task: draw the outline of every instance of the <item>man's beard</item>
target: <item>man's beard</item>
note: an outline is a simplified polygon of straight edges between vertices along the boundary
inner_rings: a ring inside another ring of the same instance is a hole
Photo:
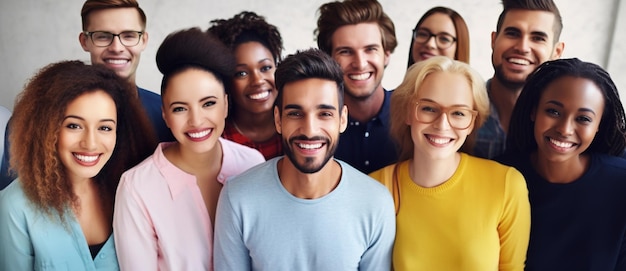
[[[288,141],[283,138],[282,143],[284,152],[294,166],[301,172],[306,174],[310,174],[315,173],[321,170],[328,162],[333,156],[336,150],[337,146],[337,142],[331,146],[329,139],[324,137],[317,137],[309,138],[305,136],[298,136],[296,137],[291,137]],[[325,140],[327,147],[327,151],[324,157],[322,162],[318,165],[313,164],[315,161],[315,157],[306,157],[304,163],[300,164],[297,159],[292,148],[293,144],[292,143],[296,140]]]
[[[502,65],[499,65],[494,67],[495,71],[495,76],[502,85],[509,89],[516,90],[523,88],[526,82],[526,78],[522,81],[515,81],[510,79],[506,77],[505,73],[502,67]]]

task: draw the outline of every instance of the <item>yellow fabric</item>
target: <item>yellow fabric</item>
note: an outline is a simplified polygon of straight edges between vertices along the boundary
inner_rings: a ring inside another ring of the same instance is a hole
[[[394,200],[398,206],[396,239],[393,252],[393,265],[395,271],[412,270],[462,270],[466,271],[507,270],[523,270],[530,232],[530,209],[526,184],[522,175],[515,169],[490,160],[473,157],[461,152],[461,161],[454,175],[446,182],[436,187],[426,188],[416,185],[410,178],[408,169],[409,161],[398,163],[398,193],[393,193],[393,174],[395,165],[391,165],[369,174],[386,186],[394,196]]]

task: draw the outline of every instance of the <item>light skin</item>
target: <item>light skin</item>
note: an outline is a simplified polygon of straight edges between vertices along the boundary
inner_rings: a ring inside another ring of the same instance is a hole
[[[140,59],[140,55],[146,47],[148,40],[148,33],[144,32],[139,43],[135,46],[129,47],[122,45],[118,37],[114,37],[112,44],[106,47],[101,47],[95,46],[89,37],[83,33],[79,33],[79,41],[84,51],[89,53],[91,58],[91,63],[95,63],[102,64],[113,70],[121,77],[127,79],[130,83],[135,84],[136,80],[136,72]],[[87,28],[84,30],[89,32],[98,31],[103,31],[118,34],[125,31],[145,31],[145,27],[141,21],[139,12],[134,8],[113,8],[94,11],[89,14]]]
[[[544,62],[560,58],[564,47],[564,43],[555,41],[555,35],[554,31],[555,17],[552,13],[545,11],[519,10],[511,10],[506,14],[499,33],[493,32],[491,36],[492,58],[492,64],[495,70],[495,74],[490,83],[490,97],[499,113],[502,128],[507,132],[510,119],[514,105],[530,73]]]
[[[420,43],[413,41],[412,59],[416,62],[422,61],[434,56],[441,55],[454,59],[457,45],[455,41],[449,48],[443,49],[438,48],[434,37],[432,37],[425,43]],[[455,38],[457,37],[456,30],[452,20],[448,15],[441,13],[434,13],[425,19],[418,29],[426,30],[433,34],[445,33],[450,35]]]
[[[350,109],[350,116],[358,121],[367,122],[379,112],[384,100],[384,90],[381,84],[385,68],[389,62],[390,52],[385,50],[382,44],[382,39],[380,27],[375,23],[361,23],[353,25],[346,25],[339,28],[332,34],[332,50],[331,55],[340,65],[344,73],[345,89],[345,103]]]
[[[71,183],[74,194],[79,198],[78,207],[73,210],[85,236],[87,243],[91,245],[106,242],[112,230],[111,223],[105,211],[98,187],[93,178],[99,173],[111,156],[116,144],[116,135],[117,113],[115,104],[110,96],[102,90],[83,94],[68,104],[59,133],[57,145],[57,151],[61,162]]]
[[[228,109],[227,97],[225,93],[223,84],[211,73],[200,69],[190,68],[171,77],[163,97],[163,118],[177,140],[177,142],[163,150],[166,158],[177,167],[190,174],[196,176],[197,183],[213,224],[214,222],[217,200],[223,185],[216,180],[222,165],[222,149],[218,139],[223,131]]]
[[[321,197],[331,192],[339,182],[342,170],[340,165],[332,159],[338,142],[339,136],[347,127],[347,109],[345,105],[339,109],[336,82],[322,79],[312,78],[289,83],[284,86],[283,93],[283,106],[281,114],[276,106],[274,110],[276,129],[282,135],[286,156],[278,162],[278,171],[281,182],[285,188],[294,196],[305,199],[313,199]]]
[[[459,150],[474,127],[473,123],[466,129],[451,128],[447,114],[443,114],[433,122],[428,124],[418,121],[415,116],[416,107],[412,106],[407,112],[406,122],[410,126],[412,139],[414,144],[414,157],[420,157],[420,159],[412,159],[409,166],[409,173],[413,181],[418,185],[424,187],[435,187],[447,181],[454,173],[460,161]],[[417,92],[416,102],[427,101],[436,103],[443,107],[454,107],[473,110],[473,98],[471,86],[466,77],[458,73],[442,72],[435,72],[426,76]]]
[[[542,94],[537,107],[531,116],[534,123],[534,136],[538,146],[537,151],[532,154],[534,166],[540,175],[544,177],[549,181],[555,183],[569,183],[581,177],[589,166],[589,156],[583,153],[592,143],[598,131],[605,105],[605,101],[602,92],[594,82],[588,79],[567,76],[556,79],[548,85]]]
[[[276,134],[273,118],[273,104],[278,93],[275,87],[274,76],[275,68],[275,61],[270,51],[259,42],[247,42],[239,45],[235,48],[234,53],[236,60],[236,69],[233,84],[233,102],[237,105],[234,113],[233,120],[241,133],[251,140],[257,142],[264,142],[272,137]]]

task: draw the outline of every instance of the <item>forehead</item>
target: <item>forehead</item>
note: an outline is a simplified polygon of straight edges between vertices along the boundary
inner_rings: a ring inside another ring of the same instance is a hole
[[[544,32],[552,37],[554,35],[555,15],[552,13],[547,11],[533,10],[513,9],[506,13],[502,23],[501,30],[508,28],[516,28],[524,32]]]
[[[85,115],[97,117],[115,119],[116,117],[116,106],[111,96],[103,90],[99,89],[82,94],[67,104],[65,115],[78,115],[82,117]]]
[[[332,43],[333,49],[338,47],[357,48],[373,45],[378,45],[382,47],[382,39],[380,27],[374,22],[370,22],[366,23],[361,23],[341,26],[332,34]]]
[[[432,100],[444,106],[457,105],[472,105],[473,101],[472,88],[467,78],[463,74],[450,72],[437,71],[426,76],[417,90],[417,99],[427,99]]]
[[[235,47],[234,54],[238,61],[246,60],[249,58],[253,58],[253,61],[256,61],[264,59],[268,59],[274,62],[274,59],[269,49],[260,43],[255,41],[245,42],[240,44]]]
[[[108,9],[103,9],[90,12],[87,18],[87,31],[98,31],[119,32],[127,30],[142,31],[144,27],[138,10],[134,8],[112,8]]]
[[[317,107],[321,105],[331,105],[337,108],[338,106],[338,91],[336,82],[324,79],[314,78],[307,79],[291,82],[284,85],[283,90],[283,107],[290,105],[297,105],[303,108]]]
[[[170,99],[183,100],[187,98],[191,99],[195,99],[199,97],[204,97],[211,96],[222,97],[225,93],[224,86],[213,73],[204,70],[193,68],[189,68],[174,75],[170,78],[166,88],[167,90],[163,98],[166,99]]]
[[[419,27],[421,28],[425,28],[433,32],[437,33],[442,32],[446,32],[450,34],[456,34],[456,30],[453,23],[452,19],[447,15],[442,13],[436,12],[427,17],[422,23]]]
[[[552,100],[554,101],[558,101],[565,105],[570,105],[578,107],[595,108],[603,108],[604,104],[604,96],[600,88],[591,80],[586,78],[567,76],[556,79],[547,85],[541,95],[540,103],[544,103]]]

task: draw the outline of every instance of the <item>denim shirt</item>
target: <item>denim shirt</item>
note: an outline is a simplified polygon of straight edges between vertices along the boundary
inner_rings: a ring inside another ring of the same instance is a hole
[[[478,133],[474,150],[474,155],[482,158],[491,159],[504,153],[506,144],[506,133],[502,127],[499,120],[499,114],[491,99],[490,95],[490,114],[484,124],[478,129]],[[488,94],[490,92],[490,80],[488,80],[486,85]]]

